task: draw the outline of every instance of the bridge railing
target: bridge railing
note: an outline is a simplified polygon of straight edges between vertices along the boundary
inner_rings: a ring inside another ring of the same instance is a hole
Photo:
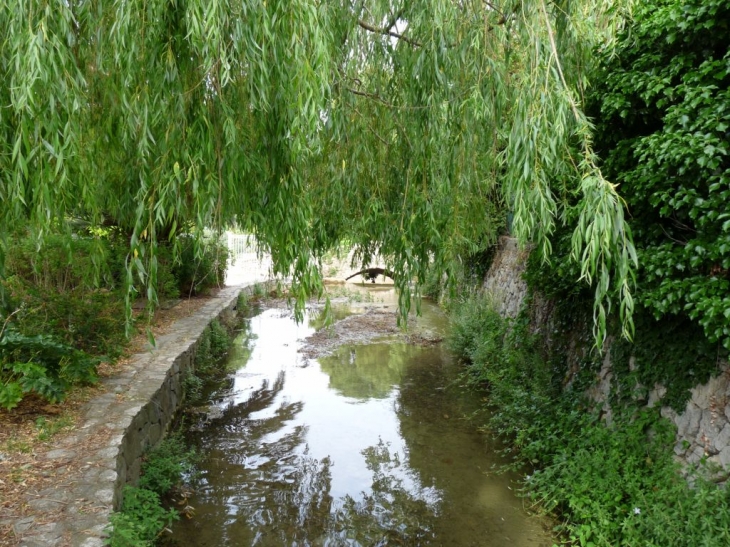
[[[259,254],[254,236],[250,234],[238,234],[231,232],[226,232],[226,242],[230,257],[226,273],[226,285],[238,285],[248,283],[265,281],[271,279],[271,257],[267,253]]]

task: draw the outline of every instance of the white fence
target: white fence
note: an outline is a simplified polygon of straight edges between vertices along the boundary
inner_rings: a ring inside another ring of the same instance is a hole
[[[255,240],[252,235],[227,232],[227,246],[231,254],[226,274],[226,285],[239,285],[249,283],[265,281],[271,278],[271,258],[268,254],[258,255]]]

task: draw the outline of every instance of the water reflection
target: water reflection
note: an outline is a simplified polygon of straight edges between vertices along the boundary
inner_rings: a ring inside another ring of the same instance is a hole
[[[434,489],[421,486],[414,488],[412,484],[405,484],[402,475],[403,462],[397,452],[392,453],[385,443],[381,442],[376,446],[369,447],[362,452],[373,475],[370,491],[362,493],[362,497],[358,500],[348,495],[331,517],[332,536],[342,540],[346,540],[348,545],[429,545],[434,538],[434,522],[439,515],[438,507],[439,493]]]
[[[319,358],[319,363],[322,370],[329,375],[331,388],[335,390],[342,396],[360,399],[376,398],[380,399],[388,397],[400,383],[407,363],[419,354],[420,348],[400,343],[372,343],[367,345],[341,347],[330,356]]]
[[[349,306],[340,304],[331,305],[330,312],[331,321],[335,322],[347,317],[353,313]],[[327,314],[325,309],[322,309],[308,318],[308,326],[316,330],[326,327]]]
[[[227,545],[341,547],[385,545],[431,546],[550,545],[536,522],[528,519],[509,490],[509,478],[486,474],[493,460],[481,436],[458,418],[464,409],[462,396],[448,388],[454,373],[438,347],[423,348],[392,342],[340,348],[332,357],[309,361],[296,352],[303,338],[312,332],[311,324],[295,325],[289,314],[269,309],[251,320],[248,348],[240,352],[241,365],[232,376],[228,389],[217,393],[205,428],[189,432],[190,440],[205,453],[195,499],[196,518],[176,523],[170,544],[180,546],[216,546]]]

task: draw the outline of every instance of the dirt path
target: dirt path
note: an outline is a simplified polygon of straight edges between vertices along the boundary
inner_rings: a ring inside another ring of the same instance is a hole
[[[93,435],[85,435],[80,428],[83,422],[85,406],[90,400],[102,396],[117,397],[118,381],[129,370],[129,358],[122,358],[113,364],[102,364],[99,369],[100,382],[94,386],[74,388],[62,403],[50,404],[36,397],[28,397],[13,411],[0,410],[0,547],[20,546],[26,533],[37,533],[57,522],[61,513],[73,502],[80,506],[80,518],[106,508],[106,504],[98,500],[71,500],[65,495],[78,476],[95,472],[95,463],[85,456],[106,449],[112,440],[111,434],[103,428],[98,428]],[[156,337],[166,335],[176,320],[193,315],[212,299],[202,297],[182,301],[171,309],[158,311],[152,329]],[[130,342],[125,354],[129,355],[143,351],[147,343],[147,336],[142,332]]]

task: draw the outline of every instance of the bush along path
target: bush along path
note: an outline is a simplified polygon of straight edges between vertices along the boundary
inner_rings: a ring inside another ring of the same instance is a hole
[[[156,346],[134,355],[119,366],[115,373],[101,381],[102,393],[86,403],[81,410],[81,420],[68,433],[56,436],[33,454],[32,463],[17,467],[10,448],[24,450],[7,439],[0,451],[0,476],[2,481],[16,483],[24,489],[23,501],[11,504],[0,498],[0,546],[18,545],[30,547],[91,547],[105,545],[110,513],[120,506],[122,486],[138,479],[144,452],[159,442],[182,400],[182,384],[204,333],[214,319],[233,314],[242,287],[229,287],[210,298],[193,314],[173,322],[165,333],[156,336]],[[37,427],[42,432],[44,423]]]

